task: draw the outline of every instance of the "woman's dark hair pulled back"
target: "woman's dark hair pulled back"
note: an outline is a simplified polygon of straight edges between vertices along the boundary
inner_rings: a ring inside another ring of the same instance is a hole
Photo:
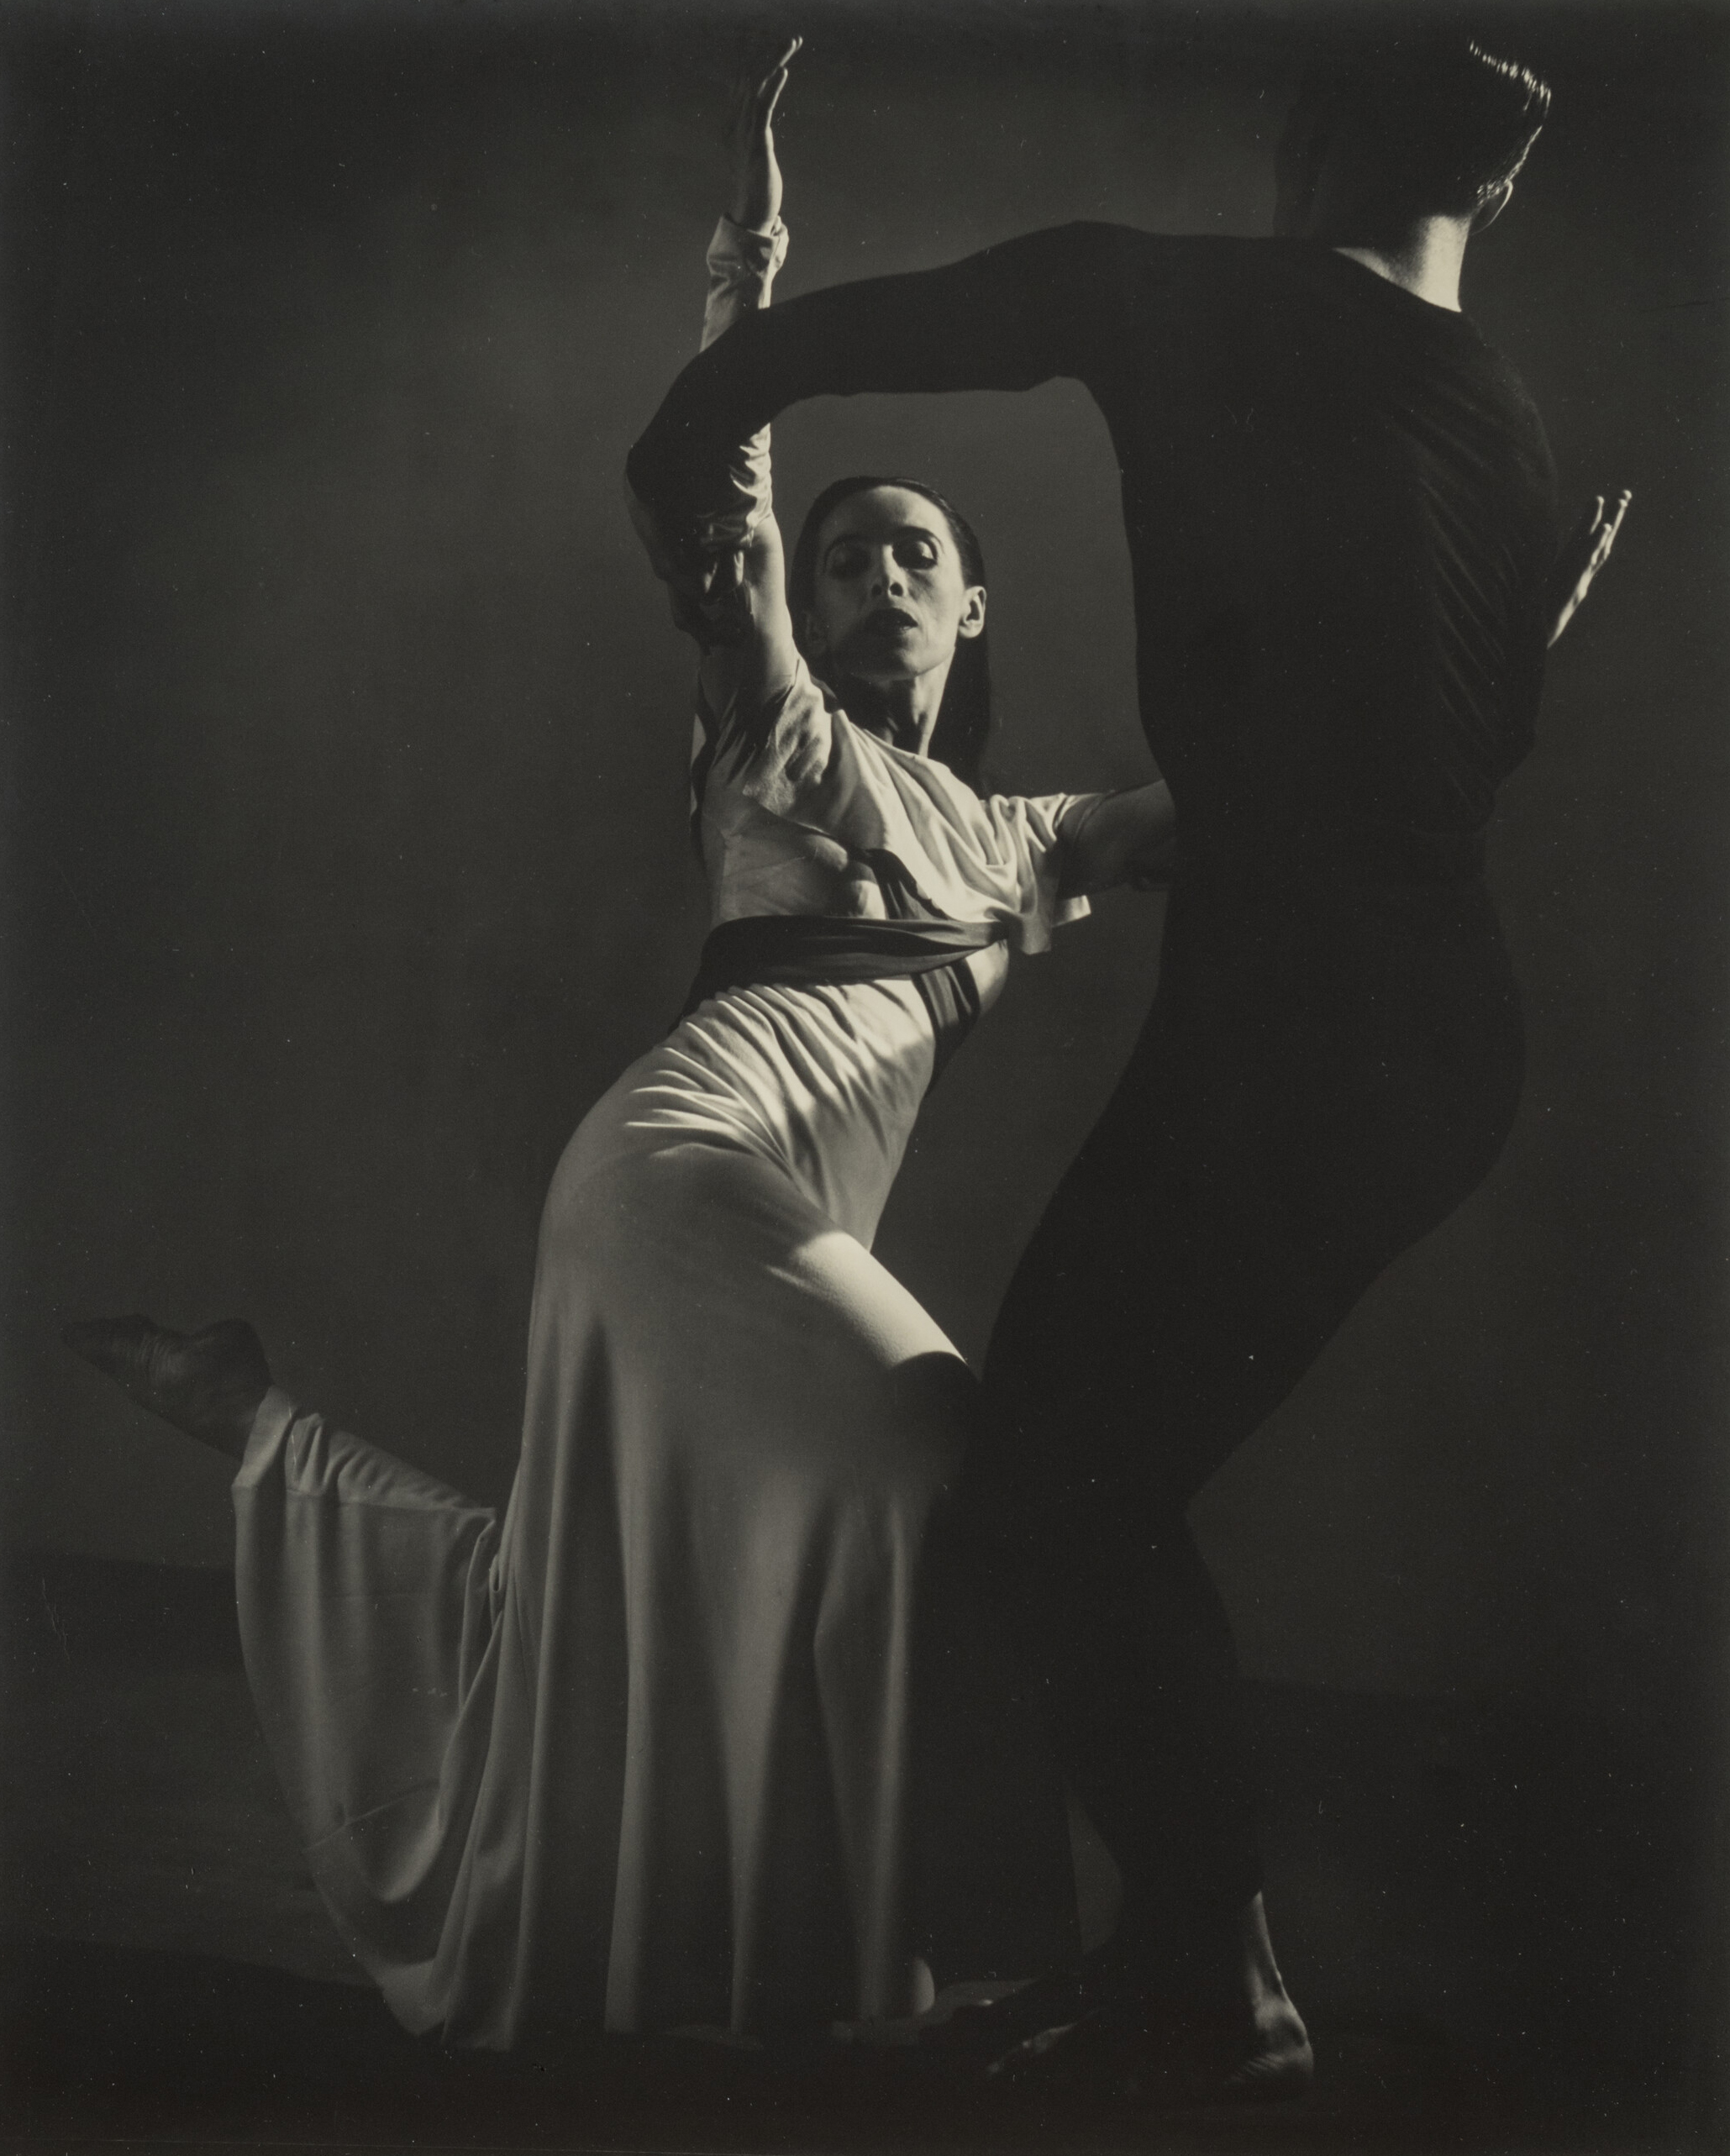
[[[860,493],[891,486],[914,493],[933,504],[943,515],[955,544],[966,583],[983,586],[986,581],[982,550],[974,529],[939,492],[918,481],[861,474],[840,479],[823,488],[808,509],[790,559],[787,583],[794,636],[814,674],[845,706],[848,691],[845,678],[807,647],[807,628],[814,602],[818,540],[824,522],[839,505]],[[958,640],[930,746],[930,755],[971,786],[980,787],[982,760],[993,722],[987,634],[983,628],[976,638]]]

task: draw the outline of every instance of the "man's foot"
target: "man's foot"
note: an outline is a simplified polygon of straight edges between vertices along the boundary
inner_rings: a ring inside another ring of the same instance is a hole
[[[1044,2095],[1069,2094],[1118,2098],[1161,2109],[1291,2100],[1306,2093],[1313,2078],[1313,2056],[1301,2022],[1287,2000],[1283,2012],[1269,2011],[1257,2016],[1201,2012],[1149,1992],[1096,2007],[1067,2027],[1054,2027],[1018,2045],[986,2069],[989,2080],[1002,2088]]]
[[[921,2050],[939,2061],[979,2072],[1000,2088],[1119,2096],[1165,2107],[1206,2103],[1277,2101],[1302,2095],[1313,2076],[1313,2060],[1307,2035],[1275,1964],[1259,1895],[1229,1921],[1228,1932],[1202,1941],[1167,1942],[1169,1965],[1161,1975],[1122,1938],[1086,1956],[1072,1969],[1040,1980],[989,2006],[962,2010],[922,2040]]]
[[[255,1329],[243,1320],[223,1321],[188,1336],[136,1316],[77,1322],[65,1328],[62,1340],[74,1353],[114,1380],[130,1398],[195,1438],[238,1460],[243,1456],[255,1417],[272,1380],[264,1352]]]

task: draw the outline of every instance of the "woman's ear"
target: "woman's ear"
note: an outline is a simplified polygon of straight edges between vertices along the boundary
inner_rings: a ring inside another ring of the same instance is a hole
[[[986,592],[982,585],[968,587],[963,609],[957,625],[957,638],[971,639],[981,634],[986,625]]]
[[[1514,183],[1511,178],[1501,182],[1479,207],[1471,219],[1470,232],[1475,234],[1480,233],[1492,224],[1507,206],[1512,194]]]

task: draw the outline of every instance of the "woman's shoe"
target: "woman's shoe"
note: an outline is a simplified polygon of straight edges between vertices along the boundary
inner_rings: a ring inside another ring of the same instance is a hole
[[[64,1344],[119,1386],[127,1396],[184,1433],[238,1460],[243,1456],[255,1414],[271,1384],[270,1370],[256,1332],[244,1320],[224,1321],[189,1335],[172,1331],[141,1315],[76,1322],[64,1328]]]

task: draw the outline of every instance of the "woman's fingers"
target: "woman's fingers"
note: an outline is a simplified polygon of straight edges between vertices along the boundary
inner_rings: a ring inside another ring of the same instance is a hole
[[[788,81],[790,63],[803,40],[793,38],[775,65],[758,84],[755,93],[754,114],[756,125],[765,131],[771,126],[778,103]]]
[[[787,35],[771,46],[761,46],[737,80],[729,134],[734,187],[728,213],[737,223],[755,230],[768,230],[779,213],[783,188],[774,145],[773,117],[787,79],[788,66],[803,42],[797,35]],[[772,62],[765,66],[765,55],[773,54]]]
[[[802,45],[802,37],[792,35],[785,40],[775,59],[760,76],[757,95],[771,107],[785,85],[791,61]]]
[[[729,133],[736,158],[761,155],[768,143],[775,111],[787,80],[790,62],[803,44],[802,37],[789,36],[778,48],[774,62],[765,69],[760,61],[743,68],[734,78]]]
[[[744,71],[736,82],[736,97],[741,110],[761,124],[767,124],[787,81],[791,62],[803,44],[801,36],[790,36],[779,48],[774,59],[765,66],[758,62]]]

